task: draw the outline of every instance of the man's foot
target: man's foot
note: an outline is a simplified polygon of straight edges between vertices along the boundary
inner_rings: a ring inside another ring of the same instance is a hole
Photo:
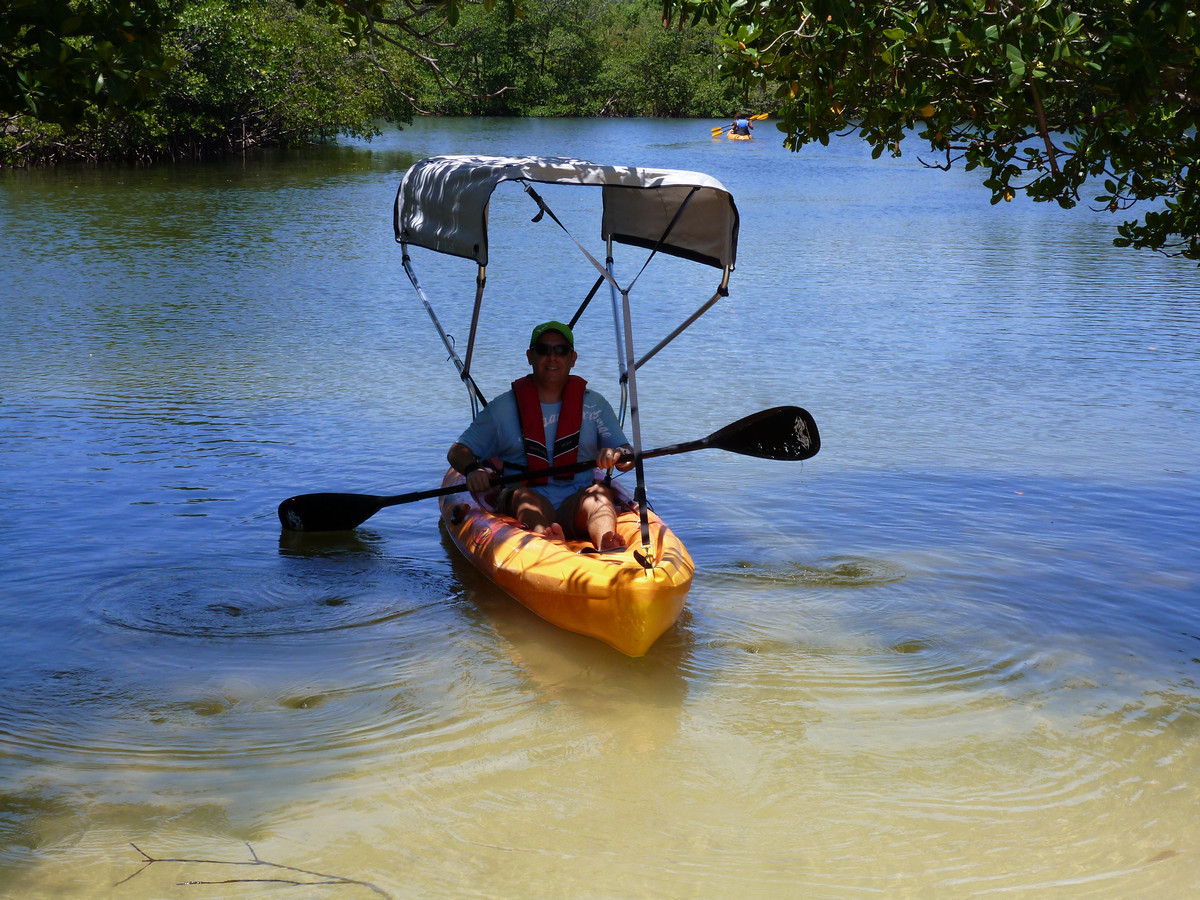
[[[608,531],[602,537],[597,548],[602,552],[606,552],[612,550],[624,550],[626,546],[625,543],[615,531]]]
[[[561,525],[557,522],[553,522],[539,533],[548,540],[559,542],[565,542],[565,535]]]

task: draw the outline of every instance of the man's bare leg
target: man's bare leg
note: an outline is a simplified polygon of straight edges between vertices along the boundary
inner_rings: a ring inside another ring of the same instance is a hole
[[[551,540],[561,541],[565,539],[562,527],[555,519],[555,510],[546,497],[534,490],[524,487],[514,490],[511,502],[512,514],[522,526]]]
[[[569,520],[575,533],[587,536],[598,550],[624,549],[625,544],[615,532],[617,514],[610,490],[604,485],[594,484],[568,499],[559,510],[559,521],[562,522],[565,516],[570,516]]]

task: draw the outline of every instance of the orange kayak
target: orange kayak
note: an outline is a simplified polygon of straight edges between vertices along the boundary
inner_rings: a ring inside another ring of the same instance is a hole
[[[730,140],[744,141],[753,139],[753,135],[747,134],[746,135],[736,134],[731,131],[727,133],[727,138]]]
[[[595,638],[634,658],[645,654],[655,641],[678,620],[693,578],[694,563],[682,543],[662,520],[650,512],[650,568],[642,565],[638,513],[626,493],[615,485],[619,498],[617,530],[628,549],[594,554],[590,542],[553,542],[522,528],[514,518],[499,515],[472,493],[447,494],[439,499],[442,522],[454,543],[464,556],[496,585],[542,618],[564,629]],[[443,487],[462,483],[463,477],[452,468],[443,480]]]

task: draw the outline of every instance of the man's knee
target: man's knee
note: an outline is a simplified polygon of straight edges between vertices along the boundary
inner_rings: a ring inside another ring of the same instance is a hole
[[[581,496],[582,503],[588,506],[612,506],[612,495],[608,487],[602,484],[597,483],[585,488]]]
[[[516,488],[511,497],[509,505],[514,514],[523,511],[535,511],[544,515],[553,513],[553,509],[548,499],[538,492],[526,487]]]
[[[613,495],[609,488],[602,484],[594,484],[585,490],[580,496],[580,501],[577,508],[579,519],[585,521],[592,519],[596,516],[615,515],[616,511]]]

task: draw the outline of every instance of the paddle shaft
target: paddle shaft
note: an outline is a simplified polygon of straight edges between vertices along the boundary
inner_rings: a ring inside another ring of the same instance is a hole
[[[371,501],[377,511],[386,507],[429,499],[468,490],[466,482],[458,484],[389,496],[365,495],[352,495],[364,502]],[[533,472],[526,471],[491,478],[492,487],[500,487],[540,478],[583,472],[596,467],[595,459],[567,465],[555,466]],[[643,452],[642,459],[686,452],[708,446],[708,438]],[[281,506],[310,498],[327,497],[331,499],[350,495],[332,493],[302,495],[286,500]]]
[[[820,444],[815,422],[806,411],[798,407],[777,407],[748,416],[703,438],[643,452],[635,461],[714,447],[741,454],[771,459],[800,460],[809,458],[818,452]],[[337,493],[306,494],[289,498],[280,504],[278,514],[283,529],[295,531],[331,531],[352,529],[385,507],[467,491],[466,483],[462,483],[391,496]],[[491,478],[491,486],[503,486],[540,478],[583,472],[596,467],[595,459],[538,470]]]
[[[595,468],[595,459],[574,464],[551,467],[533,472],[522,472],[491,478],[492,487],[511,485],[537,478],[576,473]],[[464,483],[387,497],[377,497],[380,508],[442,496],[467,490],[465,482]]]
[[[291,531],[336,531],[353,529],[380,510],[386,507],[438,497],[469,490],[464,482],[431,489],[390,496],[340,493],[320,493],[300,495],[289,498],[279,505],[278,514],[282,528]],[[595,459],[584,462],[552,467],[534,472],[525,472],[491,478],[492,487],[509,485],[537,478],[576,473],[595,467]]]

